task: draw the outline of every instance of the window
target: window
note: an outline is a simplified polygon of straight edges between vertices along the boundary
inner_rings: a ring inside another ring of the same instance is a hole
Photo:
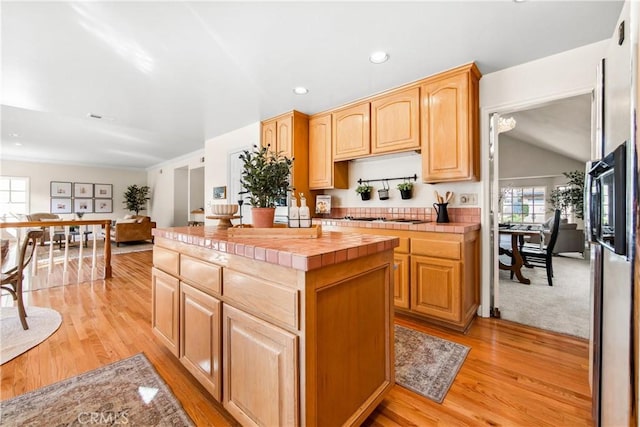
[[[21,214],[26,215],[29,211],[29,178],[25,177],[20,177],[0,176],[0,216],[4,218],[10,217],[14,215]]]
[[[545,201],[545,187],[506,187],[501,189],[500,212],[500,216],[499,221],[503,223],[541,223],[545,221],[545,214],[546,210]]]

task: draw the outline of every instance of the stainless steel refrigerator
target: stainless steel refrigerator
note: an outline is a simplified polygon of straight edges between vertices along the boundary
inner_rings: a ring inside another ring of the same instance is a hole
[[[637,23],[630,21],[638,19],[637,5],[626,2],[622,10],[615,33],[610,42],[603,62],[598,69],[598,80],[595,93],[595,141],[592,161],[587,164],[586,195],[585,203],[586,217],[585,228],[590,242],[593,300],[593,319],[591,343],[592,353],[592,381],[594,420],[596,425],[609,426],[638,425],[635,416],[637,406],[636,383],[635,333],[636,329],[634,299],[633,261],[635,256],[637,187],[636,135],[637,35]]]

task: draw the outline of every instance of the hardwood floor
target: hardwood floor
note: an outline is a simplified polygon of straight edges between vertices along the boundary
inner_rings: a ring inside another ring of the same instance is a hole
[[[364,425],[370,426],[489,425],[522,426],[526,425],[579,426],[592,425],[590,414],[591,408],[588,380],[588,342],[494,319],[476,319],[467,336],[428,326],[411,319],[397,317],[396,323],[470,346],[471,350],[443,403],[437,404],[397,385]],[[63,322],[59,330],[43,343],[0,367],[0,396],[3,400],[110,363],[143,351],[198,426],[227,426],[236,424],[226,412],[160,343],[151,333],[150,320],[151,296],[150,283],[151,251],[113,256],[113,279],[27,292],[27,304],[52,307],[62,313]]]

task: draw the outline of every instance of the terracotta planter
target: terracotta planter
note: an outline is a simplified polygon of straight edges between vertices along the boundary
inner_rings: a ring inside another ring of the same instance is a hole
[[[275,208],[261,208],[253,207],[251,212],[252,216],[252,223],[253,227],[260,228],[269,228],[273,227],[274,221],[275,212]]]

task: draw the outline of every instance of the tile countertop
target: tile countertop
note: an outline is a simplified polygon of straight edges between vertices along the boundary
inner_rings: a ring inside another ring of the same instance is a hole
[[[440,232],[462,234],[480,229],[480,223],[457,223],[453,222],[449,223],[423,222],[425,223],[414,224],[401,222],[394,222],[393,220],[379,221],[364,221],[340,219],[320,218],[313,218],[313,224],[319,224],[327,226],[340,227],[349,227],[379,229],[389,229],[424,232]]]
[[[202,227],[186,227],[158,228],[151,230],[154,236],[200,246],[223,252],[300,270],[307,271],[392,249],[399,245],[399,239],[395,237],[323,231],[320,238],[289,238],[285,239],[228,237],[226,230],[208,226]]]

